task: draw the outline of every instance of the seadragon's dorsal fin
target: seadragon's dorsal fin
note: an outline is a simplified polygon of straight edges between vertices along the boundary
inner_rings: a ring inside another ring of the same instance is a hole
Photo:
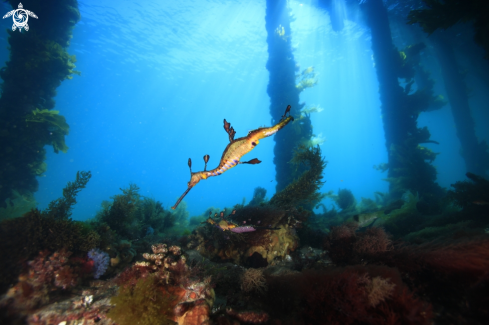
[[[236,133],[233,127],[231,127],[231,124],[224,119],[224,128],[227,133],[228,133],[230,142],[232,142],[234,141],[234,137]]]

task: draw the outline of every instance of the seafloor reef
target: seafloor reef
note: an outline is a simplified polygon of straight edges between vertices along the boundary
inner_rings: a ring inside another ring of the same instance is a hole
[[[76,196],[90,180],[90,172],[78,172],[75,182],[69,182],[61,198],[52,202],[46,211],[33,210],[23,215],[0,221],[1,290],[3,295],[0,301],[0,323],[5,324],[283,324],[487,324],[489,320],[487,305],[489,301],[489,237],[487,233],[489,208],[489,181],[469,173],[467,181],[455,183],[439,205],[438,214],[427,215],[417,193],[406,192],[401,199],[390,199],[388,194],[376,193],[376,200],[364,199],[358,204],[349,190],[341,188],[337,194],[318,192],[325,166],[319,148],[304,148],[297,151],[295,162],[302,170],[302,175],[268,201],[264,189],[257,189],[250,204],[242,203],[222,210],[210,208],[201,216],[189,218],[184,205],[171,213],[161,202],[142,197],[137,186],[133,184],[102,204],[101,210],[93,220],[77,222],[70,219],[71,209],[76,202]],[[323,213],[314,213],[312,208],[326,195],[339,206],[329,210],[322,204]]]

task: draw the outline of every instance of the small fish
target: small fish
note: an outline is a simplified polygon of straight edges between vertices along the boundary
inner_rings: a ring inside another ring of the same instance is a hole
[[[237,233],[241,233],[257,231],[256,230],[254,227],[250,226],[244,226],[242,227],[237,227],[230,229],[228,229],[232,232]]]
[[[227,221],[223,219],[223,220],[220,221],[218,225],[219,228],[224,231],[226,230],[230,230],[236,227],[237,227],[237,225]]]
[[[201,222],[201,224],[210,223],[208,224],[214,225],[216,224],[214,220],[213,219],[209,217],[205,222]]]
[[[356,215],[352,218],[357,222],[358,222],[359,227],[366,227],[372,225],[379,216],[379,214],[378,212],[374,212],[372,213],[368,213]]]
[[[243,224],[246,224],[246,221],[243,221]]]
[[[258,222],[257,220],[257,224],[260,224],[261,223],[260,219]]]

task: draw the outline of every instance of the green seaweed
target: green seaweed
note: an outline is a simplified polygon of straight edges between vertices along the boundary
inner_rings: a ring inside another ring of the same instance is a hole
[[[470,179],[467,181],[459,181],[454,184],[452,184],[453,190],[448,191],[448,198],[454,202],[458,205],[466,209],[480,208],[486,206],[489,202],[489,181],[482,177],[469,172],[465,175]]]
[[[390,146],[389,155],[391,160],[396,161],[397,167],[390,166],[390,177],[383,180],[390,182],[390,191],[393,197],[399,197],[407,191],[418,193],[422,200],[436,208],[440,204],[439,199],[445,195],[444,191],[436,182],[437,173],[435,167],[431,164],[426,162],[426,160],[434,160],[437,154],[426,148],[418,145],[426,136],[429,137],[429,132],[425,128],[417,130],[421,133],[411,135],[402,146],[393,144]]]
[[[26,235],[26,242],[23,247],[28,251],[35,252],[46,249],[54,252],[60,249],[65,248],[71,251],[79,251],[86,252],[92,248],[97,247],[100,238],[96,232],[83,222],[69,220],[67,219],[59,219],[49,216],[45,216],[37,210],[33,210],[20,218],[12,219],[20,223],[19,228],[22,224]]]
[[[155,235],[163,235],[169,232],[176,233],[182,232],[187,225],[188,212],[186,210],[185,202],[180,203],[182,207],[172,212],[164,209],[162,203],[151,198],[144,198],[139,193],[139,187],[131,183],[127,189],[121,189],[122,193],[112,197],[112,202],[106,201],[102,201],[102,208],[97,214],[94,221],[95,227],[100,228],[108,227],[117,234],[120,238],[129,239],[135,239],[145,236],[149,226],[155,231]]]
[[[70,218],[73,205],[76,204],[76,196],[87,184],[91,177],[91,172],[79,171],[76,176],[76,180],[73,182],[68,182],[67,186],[63,190],[63,197],[50,202],[47,210],[42,212],[43,216],[47,217],[51,217],[55,219],[65,220]]]
[[[300,74],[296,75],[296,79],[299,79],[299,83],[295,86],[300,93],[301,92],[306,89],[314,87],[318,82],[317,75],[314,70],[314,67],[311,66],[302,71]]]
[[[103,209],[98,213],[95,219],[99,223],[104,223],[107,225],[120,236],[131,239],[139,237],[143,227],[141,220],[136,218],[136,212],[138,208],[138,204],[140,200],[139,187],[134,184],[130,184],[128,188],[124,189],[120,188],[123,193],[112,197],[113,201],[109,202],[105,201],[102,205]]]
[[[34,197],[29,195],[22,195],[16,191],[13,191],[11,198],[7,198],[5,202],[5,207],[0,207],[0,220],[15,218],[20,217],[36,207],[37,203]]]
[[[266,201],[266,195],[267,191],[265,188],[261,187],[256,187],[254,190],[253,196],[252,200],[248,203],[248,206],[259,206],[265,203]]]
[[[209,217],[213,217],[219,215],[221,209],[212,207],[208,208],[207,208],[203,214],[197,216],[193,216],[189,218],[188,225],[189,229],[192,230],[198,227],[202,224],[206,223],[206,221]]]
[[[356,203],[356,201],[351,190],[345,189],[338,189],[338,194],[335,201],[339,207],[343,210],[351,209],[355,207]]]
[[[39,210],[35,209],[27,213],[21,217],[0,221],[0,258],[5,267],[0,268],[0,293],[7,289],[9,285],[13,283],[21,270],[21,261],[26,261],[33,258],[41,251],[46,250],[54,252],[64,248],[74,253],[81,252],[87,253],[90,249],[100,246],[100,235],[82,222],[77,222],[67,219],[61,219],[43,215]]]
[[[171,226],[166,228],[166,234],[171,235],[180,235],[186,230],[188,225],[189,213],[187,210],[187,206],[186,202],[181,202],[177,209],[172,211],[170,215],[172,222]]]
[[[177,324],[171,320],[173,311],[173,307],[176,297],[168,292],[156,275],[149,275],[148,277],[140,279],[134,287],[128,286],[120,286],[118,295],[111,298],[111,303],[116,305],[106,315],[120,325],[131,325],[135,324],[142,325],[152,325]]]
[[[315,230],[320,230],[324,232],[328,232],[331,226],[337,226],[341,224],[345,221],[345,217],[339,214],[334,205],[333,204],[331,210],[327,210],[326,206],[321,203],[316,206],[316,208],[322,207],[323,213],[312,213],[308,218],[306,223],[306,227]]]
[[[418,193],[415,195],[409,191],[407,191],[402,195],[404,203],[400,208],[389,211],[389,213],[385,213],[379,214],[380,219],[376,223],[376,225],[384,227],[387,232],[397,237],[403,236],[419,228],[419,227],[426,219],[418,212],[417,205],[420,199]]]
[[[137,203],[138,207],[135,218],[139,220],[143,228],[148,229],[146,228],[150,227],[154,230],[156,234],[162,234],[166,230],[174,226],[176,221],[176,217],[173,213],[169,211],[164,209],[162,203],[151,198],[147,198],[145,197]]]
[[[452,235],[463,230],[466,231],[472,228],[472,221],[462,221],[452,224],[447,224],[443,226],[431,227],[426,227],[418,231],[412,232],[401,238],[405,241],[417,243],[428,242],[434,240],[438,238]]]
[[[60,151],[67,153],[68,147],[65,142],[65,137],[69,132],[69,127],[64,116],[59,115],[59,111],[46,109],[40,110],[37,107],[32,113],[26,116],[27,127],[28,127],[39,136],[45,138],[42,142],[52,145],[56,154]]]
[[[366,198],[362,197],[359,205],[358,208],[361,214],[362,213],[369,213],[377,211],[381,206],[380,206],[373,200],[369,198]]]
[[[321,151],[319,146],[315,147],[311,147],[299,146],[295,153],[291,163],[295,165],[296,170],[305,170],[299,178],[295,180],[282,190],[274,195],[268,203],[277,207],[286,208],[301,205],[306,205],[311,208],[320,201],[323,196],[319,191],[324,182],[322,181],[324,168],[325,168],[327,164],[321,155]]]

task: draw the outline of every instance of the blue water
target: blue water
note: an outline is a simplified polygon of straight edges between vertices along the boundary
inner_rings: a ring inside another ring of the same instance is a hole
[[[43,210],[51,200],[60,197],[67,182],[74,180],[77,170],[90,170],[93,176],[88,185],[79,195],[73,213],[73,219],[83,220],[94,217],[102,202],[117,194],[131,183],[138,184],[142,195],[154,198],[169,208],[184,191],[190,178],[187,160],[192,157],[194,172],[204,168],[203,155],[210,154],[209,168],[216,167],[229,138],[223,128],[223,118],[231,122],[239,137],[260,126],[271,126],[267,91],[268,75],[265,65],[268,58],[265,26],[265,1],[224,1],[181,0],[177,1],[78,1],[82,19],[75,27],[69,53],[77,56],[77,68],[82,74],[64,82],[58,89],[55,109],[65,116],[70,126],[70,135],[65,139],[70,151],[58,154],[47,148],[48,171],[40,179],[36,199]],[[309,105],[319,105],[325,110],[311,115],[314,134],[325,139],[320,148],[328,164],[325,171],[323,191],[350,188],[358,201],[363,197],[373,198],[374,191],[387,192],[386,176],[371,166],[387,162],[378,89],[368,30],[360,22],[346,21],[344,31],[334,32],[331,27],[329,16],[308,2],[291,1],[290,6],[296,19],[291,26],[295,60],[304,69],[313,65],[320,79],[318,85],[301,93],[301,101]],[[228,207],[252,198],[254,187],[266,187],[269,199],[275,192],[275,174],[273,162],[274,139],[266,138],[243,159],[259,158],[263,162],[258,165],[241,165],[219,176],[201,182],[193,188],[184,200],[191,216],[202,214],[207,207]],[[421,114],[418,126],[428,126],[434,140],[439,141],[441,145],[428,145],[439,154],[434,164],[438,171],[438,182],[445,187],[464,178],[465,169],[448,104],[442,110]],[[482,112],[474,111],[479,139],[489,139],[487,124],[489,117]],[[428,48],[423,59],[436,81],[441,80],[438,67],[431,58]],[[394,40],[399,49],[410,44],[409,38],[393,26]],[[471,104],[487,101],[475,78],[471,84],[476,89]],[[438,81],[435,90],[446,97],[442,83]],[[8,59],[8,50],[3,50],[0,59]],[[4,20],[1,27],[6,30],[12,24]],[[5,34],[1,44],[6,44]]]

